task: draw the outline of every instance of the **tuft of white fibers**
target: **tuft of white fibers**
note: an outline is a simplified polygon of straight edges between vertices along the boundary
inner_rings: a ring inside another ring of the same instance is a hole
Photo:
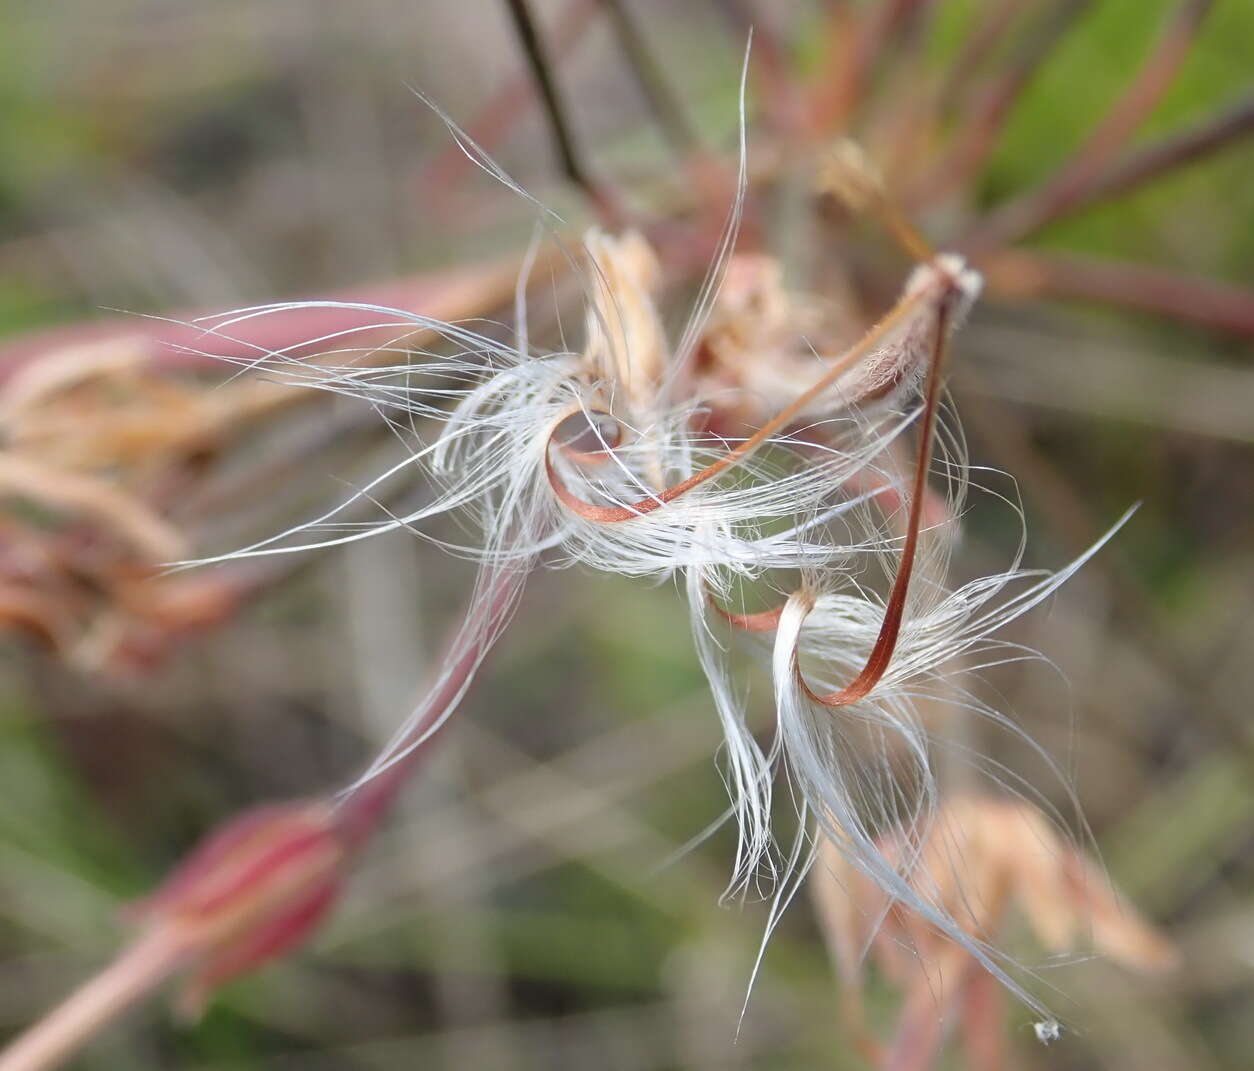
[[[837,405],[833,415],[811,419],[803,441],[782,430],[722,474],[651,510],[640,509],[624,521],[610,524],[578,514],[554,496],[547,475],[550,466],[574,500],[627,511],[724,458],[743,441],[710,435],[700,430],[715,399],[688,396],[664,404],[654,389],[669,359],[649,294],[639,286],[634,263],[653,256],[639,235],[618,241],[596,232],[593,236],[593,281],[627,280],[629,304],[621,309],[606,291],[591,304],[585,352],[532,354],[510,346],[465,325],[443,323],[418,314],[358,303],[300,302],[243,310],[205,326],[210,335],[225,336],[246,319],[298,309],[346,309],[378,316],[370,328],[394,333],[393,344],[365,349],[338,345],[349,331],[300,344],[328,347],[316,363],[276,349],[235,363],[281,382],[350,396],[373,406],[407,444],[408,455],[324,513],[252,545],[207,561],[325,548],[404,528],[433,539],[428,522],[454,511],[477,521],[477,538],[464,544],[444,544],[450,551],[472,557],[556,551],[550,561],[661,580],[688,566],[728,566],[749,577],[768,569],[830,563],[867,549],[806,538],[805,517],[843,509],[849,484],[906,427],[911,417],[894,414],[870,421]],[[602,415],[620,431],[613,444],[601,439],[598,463],[569,456],[552,441],[559,424],[578,413],[593,427]],[[392,485],[419,479],[430,492],[420,505],[401,514],[344,529],[342,519],[362,504],[385,498]],[[523,511],[529,515],[530,542],[505,544],[498,537]],[[422,348],[405,351],[404,341],[419,336]],[[406,356],[399,364],[386,361],[395,352]]]
[[[1050,1018],[1033,1023],[1033,1029],[1037,1040],[1044,1046],[1061,1039],[1062,1027],[1056,1019]]]
[[[797,787],[799,822],[812,825],[812,837],[829,839],[853,867],[876,883],[893,902],[915,913],[968,952],[1025,1003],[1045,1016],[1044,1006],[1010,973],[1017,965],[966,931],[944,906],[938,890],[930,890],[916,866],[919,857],[899,850],[901,842],[922,847],[937,809],[938,789],[931,762],[934,742],[916,706],[920,699],[937,698],[966,707],[1021,737],[1048,760],[1023,730],[949,680],[993,665],[1038,655],[996,637],[998,630],[1046,600],[1113,536],[1132,514],[1131,509],[1094,546],[1058,572],[1020,569],[1018,553],[1011,569],[949,589],[934,579],[916,587],[923,589],[910,600],[894,653],[883,675],[862,698],[837,706],[824,705],[817,697],[839,691],[861,672],[879,636],[886,606],[849,576],[829,571],[808,574],[783,607],[770,651],[780,756],[790,782]],[[881,846],[891,834],[898,847],[887,851]],[[798,863],[804,870],[814,861],[811,855]],[[786,880],[777,896],[791,896]]]
[[[655,301],[662,269],[644,237],[590,231],[584,243],[585,338],[579,350],[535,351],[526,330],[525,275],[537,252],[532,245],[517,289],[515,341],[490,325],[442,322],[423,315],[356,302],[298,302],[246,309],[204,324],[209,339],[255,318],[304,308],[365,312],[391,341],[365,349],[351,344],[360,327],[237,362],[279,381],[353,397],[375,408],[408,449],[405,457],[322,515],[212,561],[332,547],[403,528],[481,566],[466,612],[431,690],[347,793],[356,792],[411,754],[452,715],[486,653],[506,626],[531,568],[580,566],[658,582],[683,580],[698,661],[707,677],[724,738],[720,763],[740,841],[727,893],[744,893],[759,879],[773,896],[766,938],[812,865],[822,836],[886,893],[962,946],[1029,1006],[1046,1014],[994,950],[966,932],[916,878],[917,854],[881,850],[882,838],[921,845],[937,804],[931,740],[915,704],[934,693],[1015,727],[949,682],[952,674],[1028,654],[996,638],[999,629],[1047,598],[1106,541],[1055,574],[1020,569],[1021,545],[1009,570],[950,588],[946,581],[954,527],[967,489],[968,467],[958,426],[937,420],[943,337],[958,327],[980,292],[981,278],[954,254],[939,254],[914,269],[896,306],[844,354],[815,358],[808,381],[756,373],[752,346],[737,354],[739,380],[699,376],[692,367],[717,303],[739,224],[745,173],[742,80],[740,181],[717,252],[678,343],[670,347]],[[927,469],[935,426],[949,519],[926,529],[895,645],[870,688],[837,706],[820,701],[863,674],[884,630],[889,603],[862,580],[874,568],[892,577],[911,534],[898,527],[909,503],[898,453],[917,424]],[[771,738],[764,744],[754,735],[728,643],[728,606],[738,586],[780,570],[800,571],[801,583],[766,624],[775,711]],[[714,433],[746,384],[770,381],[772,393],[791,392],[756,428],[732,436]],[[422,503],[370,523],[345,525],[350,510],[393,497],[394,485],[416,481],[426,490]],[[800,823],[790,843],[778,845],[772,815],[780,779],[787,783]],[[531,200],[482,150],[440,113],[472,161]],[[459,543],[438,535],[433,521],[455,516],[469,534]],[[887,490],[902,507],[874,521],[877,497]],[[758,265],[767,294],[773,273]],[[321,349],[317,362],[295,355]]]

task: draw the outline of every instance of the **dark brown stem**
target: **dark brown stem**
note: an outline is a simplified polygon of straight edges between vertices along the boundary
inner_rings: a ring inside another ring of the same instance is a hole
[[[515,29],[544,103],[554,147],[562,170],[569,181],[584,192],[592,203],[605,211],[611,208],[604,189],[594,182],[579,150],[573,130],[553,74],[553,69],[537,26],[532,16],[527,0],[506,0]]]
[[[476,143],[489,148],[506,134],[522,112],[536,100],[536,82],[529,67],[511,75],[492,95],[477,117],[465,127]],[[452,139],[424,169],[418,181],[420,195],[445,196],[461,172],[473,166],[457,139]],[[552,55],[562,57],[582,40],[599,6],[599,0],[572,0],[558,18],[553,31]]]

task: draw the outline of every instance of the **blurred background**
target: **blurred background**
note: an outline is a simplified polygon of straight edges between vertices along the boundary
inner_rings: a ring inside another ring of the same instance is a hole
[[[156,566],[186,554],[218,553],[311,516],[399,455],[375,413],[327,395],[243,394],[215,388],[224,371],[166,346],[162,323],[138,314],[183,318],[286,297],[323,297],[347,291],[441,316],[508,317],[530,207],[468,164],[412,86],[445,108],[526,188],[578,226],[609,215],[643,225],[675,266],[667,300],[671,322],[680,325],[731,190],[737,84],[751,22],[757,29],[750,70],[750,171],[745,247],[780,255],[792,285],[873,313],[891,298],[905,270],[881,235],[812,195],[816,154],[842,131],[856,135],[925,231],[982,257],[990,292],[955,349],[950,382],[975,463],[1017,480],[1029,524],[1029,565],[1061,566],[1137,501],[1141,509],[1116,542],[1008,637],[1042,651],[1056,665],[1007,666],[986,674],[985,692],[1060,761],[1081,800],[1102,863],[1132,902],[1179,946],[1177,969],[1149,976],[1079,954],[1059,963],[1036,947],[1024,926],[1005,942],[1034,967],[1072,1029],[1049,1049],[1033,1040],[1030,1012],[1012,1011],[1006,1029],[1016,1067],[1204,1069],[1248,1067],[1254,1050],[1254,6],[1245,0],[883,0],[881,3],[533,0],[530,7],[578,167],[564,167],[508,6],[503,2],[77,0],[5,5],[0,33],[0,1030],[15,1032],[106,960],[124,937],[122,904],[144,895],[208,828],[256,802],[321,792],[352,777],[411,705],[447,626],[456,619],[473,572],[401,533],[323,554],[162,576]],[[676,861],[674,855],[726,805],[716,760],[720,737],[679,594],[579,570],[541,571],[514,624],[391,820],[357,867],[349,893],[329,924],[297,955],[227,988],[198,1025],[177,1025],[159,1000],[149,1001],[89,1046],[81,1068],[855,1068],[823,939],[803,896],[771,944],[742,1025],[742,999],[767,917],[762,903],[720,905],[735,847],[724,829]],[[982,497],[966,519],[955,582],[1006,567],[1020,535],[1013,510]],[[967,725],[964,741],[1016,767],[1065,809],[1067,794],[1018,745]],[[868,981],[872,1017],[888,1022],[898,997],[890,983]],[[751,694],[768,725],[768,684],[754,677]],[[294,319],[277,345],[319,333]],[[980,482],[1013,496],[1016,483],[991,473]]]

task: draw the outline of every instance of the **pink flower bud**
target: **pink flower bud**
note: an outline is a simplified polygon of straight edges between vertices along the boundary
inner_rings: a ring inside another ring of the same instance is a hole
[[[345,851],[333,808],[324,800],[261,807],[239,816],[205,839],[152,895],[132,908],[134,916],[181,948],[194,967],[178,1002],[181,1011],[193,1016],[201,1010],[209,994],[222,983],[288,951],[308,935],[335,900],[339,890]]]

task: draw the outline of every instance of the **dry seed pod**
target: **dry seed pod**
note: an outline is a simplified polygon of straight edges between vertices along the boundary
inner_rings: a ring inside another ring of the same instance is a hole
[[[935,250],[902,212],[889,192],[884,177],[858,144],[848,139],[843,139],[834,146],[818,176],[817,186],[820,192],[830,194],[842,202],[851,213],[875,217],[888,231],[907,254],[921,263],[935,259]]]
[[[914,303],[910,313],[873,352],[836,380],[827,396],[839,408],[876,404],[895,407],[918,388],[926,371],[934,345],[937,318],[943,308],[948,332],[959,328],[982,288],[982,277],[957,254],[944,253],[917,267],[907,281],[901,301]]]
[[[816,356],[809,343],[812,337],[836,352],[846,343],[828,317],[821,316],[814,305],[795,299],[784,289],[779,261],[765,256],[735,257],[702,341],[706,386],[718,400],[718,388],[732,388],[737,398],[735,416],[752,424],[783,408],[820,374],[832,358]],[[959,255],[944,253],[917,267],[909,278],[896,308],[910,305],[902,319],[882,341],[797,414],[804,419],[822,418],[852,407],[899,408],[921,384],[932,351],[937,317],[943,307],[949,332],[958,329],[982,289],[982,278]]]
[[[660,265],[648,241],[634,230],[617,237],[595,230],[586,235],[585,244],[592,270],[590,305],[587,316],[587,340],[584,359],[599,378],[618,385],[633,411],[647,411],[653,404],[664,372],[667,350],[665,335],[653,298],[660,280]]]

